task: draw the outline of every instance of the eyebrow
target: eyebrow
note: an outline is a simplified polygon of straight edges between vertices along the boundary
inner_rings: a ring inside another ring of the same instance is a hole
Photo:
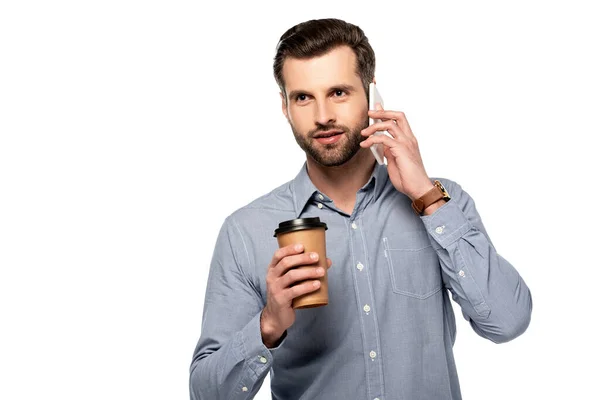
[[[345,84],[341,84],[339,85],[335,85],[330,87],[328,91],[330,92],[334,90],[342,90],[348,92],[353,92],[357,90],[354,86]],[[310,94],[310,92],[303,90],[294,90],[289,93],[288,97],[289,99],[293,99],[297,96],[301,94]]]

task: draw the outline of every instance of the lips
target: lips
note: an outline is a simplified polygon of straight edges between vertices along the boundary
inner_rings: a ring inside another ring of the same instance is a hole
[[[344,131],[332,130],[331,131],[321,132],[314,136],[315,139],[321,138],[325,138],[330,137],[344,133],[342,132]]]
[[[345,131],[334,130],[329,131],[321,132],[314,136],[314,140],[323,145],[332,145],[338,142],[342,137]]]

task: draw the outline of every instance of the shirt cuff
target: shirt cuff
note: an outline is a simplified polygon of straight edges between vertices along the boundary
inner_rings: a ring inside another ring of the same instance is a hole
[[[271,348],[267,348],[263,343],[260,331],[260,312],[242,329],[241,335],[244,353],[244,357],[251,369],[255,372],[257,376],[261,376],[269,370],[273,362],[273,355],[283,344],[287,338],[287,330],[284,334],[283,338],[277,347]]]
[[[445,249],[460,238],[469,231],[472,227],[469,221],[456,202],[451,199],[439,208],[433,214],[425,215],[420,217],[424,223],[427,231],[432,239],[440,246]]]

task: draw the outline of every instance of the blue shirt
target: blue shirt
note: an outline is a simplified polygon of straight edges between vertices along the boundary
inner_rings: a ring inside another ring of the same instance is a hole
[[[463,315],[477,334],[496,343],[509,341],[525,331],[530,321],[532,301],[529,289],[514,267],[497,252],[486,232],[473,200],[456,182],[439,177],[452,199],[428,216],[417,216],[411,207],[411,200],[393,187],[387,173],[387,167],[376,164],[368,182],[357,192],[355,207],[350,215],[336,207],[330,198],[315,187],[308,176],[305,163],[296,178],[227,216],[219,233],[209,271],[200,337],[190,367],[190,399],[216,400],[252,399],[270,371],[272,398],[276,400],[313,399],[344,400],[411,400],[462,399],[453,353],[456,332],[455,319],[449,296],[460,305]],[[333,264],[328,271],[329,305],[322,307],[296,310],[296,319],[276,348],[266,348],[261,339],[259,316],[266,303],[266,270],[278,246],[273,234],[279,223],[285,220],[317,216],[327,224],[326,251]]]

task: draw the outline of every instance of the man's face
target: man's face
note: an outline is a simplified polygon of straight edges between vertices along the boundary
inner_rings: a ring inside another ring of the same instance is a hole
[[[359,143],[367,138],[361,136],[360,131],[368,126],[368,102],[361,80],[356,72],[356,57],[352,49],[343,45],[322,56],[304,60],[289,58],[285,60],[282,71],[287,93],[287,106],[282,93],[282,109],[289,122],[297,142],[302,149],[318,163],[324,166],[338,166],[347,162],[361,149]]]

